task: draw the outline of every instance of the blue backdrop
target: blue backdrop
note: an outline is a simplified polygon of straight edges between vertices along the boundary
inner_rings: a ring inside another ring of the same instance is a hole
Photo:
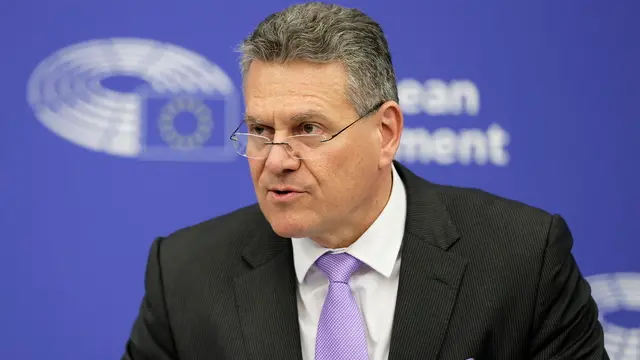
[[[0,108],[1,120],[0,165],[0,246],[0,359],[107,360],[119,358],[141,299],[146,255],[153,238],[255,201],[245,160],[230,152],[226,139],[241,116],[243,107],[236,53],[232,50],[266,15],[284,8],[290,1],[108,0],[3,0],[0,6]],[[398,79],[406,127],[398,160],[420,175],[434,182],[477,187],[564,215],[575,236],[574,253],[585,276],[589,277],[605,323],[607,346],[613,360],[640,358],[640,245],[636,227],[640,218],[638,100],[640,96],[639,3],[630,1],[395,1],[353,1],[340,3],[361,8],[380,22],[388,35]],[[176,94],[197,94],[198,104],[177,99]]]

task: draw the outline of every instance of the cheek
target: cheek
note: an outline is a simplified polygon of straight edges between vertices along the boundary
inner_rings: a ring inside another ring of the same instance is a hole
[[[248,159],[248,163],[251,177],[253,182],[256,187],[258,186],[260,176],[262,172],[262,170],[264,166],[264,162],[251,159]]]
[[[364,162],[359,149],[351,147],[346,147],[338,151],[330,152],[322,162],[318,162],[312,165],[311,171],[316,178],[323,192],[324,196],[334,199],[339,202],[346,201],[354,196],[354,191],[358,189],[358,186],[361,182],[362,170],[364,166]]]
[[[377,154],[374,146],[369,146],[365,143],[361,145],[350,147],[350,151],[342,158],[342,162],[337,170],[342,174],[340,177],[343,182],[343,191],[346,192],[345,197],[352,199],[360,198],[363,192],[367,191],[376,175],[377,169]]]

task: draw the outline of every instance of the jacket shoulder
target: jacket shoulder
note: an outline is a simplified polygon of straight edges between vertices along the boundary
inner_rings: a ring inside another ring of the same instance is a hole
[[[524,221],[531,224],[547,223],[553,214],[548,211],[538,207],[476,188],[461,187],[442,185],[436,185],[441,199],[449,211],[458,216],[473,218],[473,216],[489,216],[503,223],[507,220],[514,222],[520,222]]]
[[[484,242],[489,240],[497,246],[501,246],[505,249],[519,249],[523,251],[542,251],[546,244],[552,222],[555,215],[541,208],[475,188],[469,188],[441,185],[436,185],[439,196],[461,236],[470,240],[476,240],[480,239]]]
[[[213,262],[221,265],[240,258],[240,253],[244,242],[253,236],[255,227],[265,221],[263,216],[257,204],[253,204],[239,209],[175,231],[166,236],[160,237],[156,240],[158,242],[160,261],[164,264],[172,264],[176,266],[194,264],[201,262]]]

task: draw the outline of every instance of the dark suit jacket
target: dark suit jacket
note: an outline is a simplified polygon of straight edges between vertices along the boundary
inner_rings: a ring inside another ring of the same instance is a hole
[[[408,204],[406,226],[401,253],[402,261],[389,360],[421,359],[534,359],[539,360],[562,359],[607,359],[596,305],[590,295],[590,287],[583,278],[570,252],[574,241],[562,217],[478,190],[437,185],[427,182],[396,163],[397,169],[407,188]],[[122,360],[161,360],[302,359],[296,304],[296,284],[291,243],[273,232],[258,207],[253,205],[157,239],[151,245],[145,280],[146,292]]]

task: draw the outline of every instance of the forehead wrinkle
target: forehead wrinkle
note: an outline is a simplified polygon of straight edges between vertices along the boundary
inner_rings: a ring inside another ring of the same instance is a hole
[[[327,121],[330,120],[328,116],[321,111],[313,109],[309,109],[305,110],[297,111],[290,115],[277,117],[278,116],[272,116],[271,119],[266,120],[258,116],[251,115],[245,114],[244,119],[245,122],[250,122],[264,124],[273,123],[275,118],[280,119],[280,121],[290,125],[295,125],[307,121],[315,119]]]
[[[298,123],[310,120],[316,118],[323,120],[328,120],[327,116],[323,113],[319,111],[315,110],[304,110],[306,111],[301,111],[296,113],[291,116],[288,120],[293,123]]]

